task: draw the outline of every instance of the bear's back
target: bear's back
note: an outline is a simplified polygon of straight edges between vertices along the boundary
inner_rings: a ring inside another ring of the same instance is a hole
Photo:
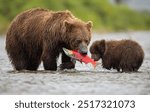
[[[51,20],[51,17],[54,17],[54,19],[60,19],[61,18],[62,20],[63,16],[65,18],[70,18],[74,19],[75,18],[70,11],[58,11],[54,12],[56,11],[51,11],[47,9],[39,8],[34,8],[29,10],[28,10],[21,13],[15,18],[17,21],[22,21],[28,19],[28,20],[32,19],[36,19],[43,18],[41,19],[46,20],[50,18]],[[57,17],[59,18],[56,18]]]
[[[13,19],[12,24],[17,23],[22,24],[26,21],[30,21],[34,19],[38,19],[41,15],[41,17],[45,15],[45,14],[49,12],[49,10],[40,8],[34,8],[36,9],[31,9],[23,12],[17,15],[15,19],[14,17],[14,21]]]
[[[122,52],[129,48],[133,50],[133,52],[138,51],[139,51],[143,54],[144,53],[142,48],[137,42],[132,40],[128,40],[124,39],[125,40],[111,41],[107,41],[106,43],[108,51],[112,51],[110,52],[114,51],[112,52],[117,51],[119,51],[121,54],[121,50]]]
[[[130,40],[120,40],[116,41],[116,40],[114,41],[106,41],[106,51],[104,57],[106,58],[103,58],[103,67],[106,68],[106,67],[118,69],[116,70],[120,71],[118,70],[122,69],[122,71],[137,71],[141,65],[143,61],[144,57],[144,52],[142,48],[136,41]]]
[[[57,24],[61,22],[59,21],[63,21],[67,18],[75,19],[73,18],[75,18],[70,11],[56,11],[58,12],[51,11],[47,9],[39,8],[34,8],[29,10],[28,10],[21,13],[16,16],[12,22],[10,26],[11,28],[12,26],[12,29],[16,28],[20,29],[20,27],[26,29],[26,26],[34,27],[35,26],[33,25],[38,26],[42,28],[43,24],[44,25],[48,23],[45,23],[49,21],[48,25],[50,22],[51,21],[52,21],[51,23],[55,21],[56,21]]]
[[[137,54],[139,51],[141,55],[145,55],[144,54],[142,47],[135,41],[131,40],[122,40],[118,41],[119,43],[119,44],[117,48],[118,50],[119,48],[121,52],[122,50],[122,52],[128,50],[126,49],[131,49],[132,53],[135,53],[137,56]]]

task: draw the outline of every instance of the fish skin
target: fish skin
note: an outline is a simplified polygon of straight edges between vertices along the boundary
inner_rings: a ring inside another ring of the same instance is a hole
[[[78,52],[76,51],[78,50],[69,50],[65,48],[63,48],[64,51],[66,55],[77,60],[81,62],[84,62],[86,64],[91,63],[94,67],[95,69],[96,65],[96,62],[88,56],[87,55],[83,55]]]

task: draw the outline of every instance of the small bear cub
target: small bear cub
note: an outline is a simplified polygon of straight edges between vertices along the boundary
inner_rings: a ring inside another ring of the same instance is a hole
[[[109,70],[112,68],[115,69],[117,69],[118,73],[119,71],[124,72],[137,72],[141,65],[142,65],[144,57],[144,52],[141,46],[136,42],[132,40],[113,40],[109,41],[101,40],[100,41],[96,41],[91,45],[90,50],[92,59],[96,60],[94,61],[99,61],[97,60],[102,59],[102,64],[103,68],[105,68]]]

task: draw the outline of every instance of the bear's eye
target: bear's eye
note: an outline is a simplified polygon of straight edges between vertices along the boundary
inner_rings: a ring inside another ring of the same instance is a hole
[[[84,41],[86,42],[84,43],[89,44],[89,41],[87,40]]]
[[[75,42],[78,44],[82,42],[81,40],[76,40]]]

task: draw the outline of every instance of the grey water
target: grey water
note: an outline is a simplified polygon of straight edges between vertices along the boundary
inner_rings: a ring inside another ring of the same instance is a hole
[[[5,50],[5,37],[0,38],[0,94],[22,94],[26,95],[35,94],[39,94],[37,95],[44,94],[55,95],[60,94],[64,95],[68,94],[70,95],[74,94],[76,95],[81,94],[92,95],[96,94],[97,95],[118,95],[116,94],[123,95],[145,94],[144,95],[150,94],[150,31],[141,31],[139,32],[130,32],[114,33],[102,34],[94,33],[93,36],[91,43],[95,40],[105,39],[108,40],[117,39],[115,40],[126,39],[132,39],[137,41],[143,47],[145,54],[145,58],[143,63],[141,67],[137,73],[119,73],[115,70],[107,70],[101,67],[101,63],[94,69],[89,63],[88,65],[77,62],[76,67],[74,70],[55,71],[55,72],[51,71],[47,71],[43,70],[43,67],[41,63],[39,70],[31,72],[32,71],[14,71],[13,68],[10,63]],[[60,62],[57,63],[60,64]]]

